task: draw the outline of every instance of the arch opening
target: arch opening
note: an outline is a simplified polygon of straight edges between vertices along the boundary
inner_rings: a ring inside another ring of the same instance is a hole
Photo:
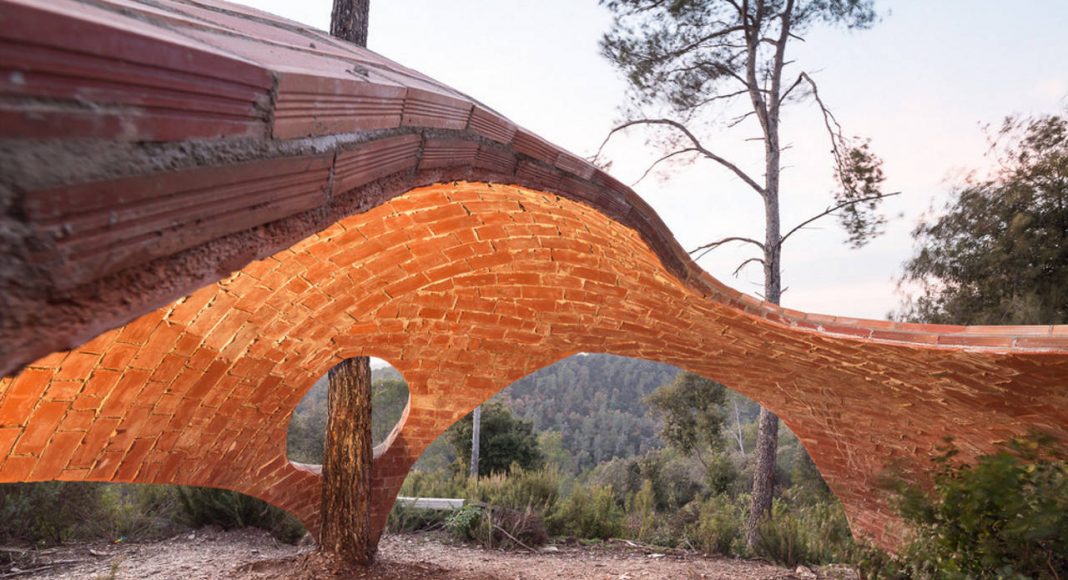
[[[291,463],[306,465],[321,465],[323,461],[323,450],[328,420],[328,396],[330,387],[328,375],[323,375],[309,388],[295,408],[289,420],[286,437],[286,455]],[[411,398],[408,383],[400,371],[384,359],[371,357],[372,384],[372,442],[375,458],[381,456],[389,446],[390,441],[402,428]]]
[[[592,534],[569,520],[568,507],[576,493],[608,493],[615,507],[601,513],[617,512],[617,535],[669,546],[692,531],[682,523],[687,517],[717,518],[741,531],[744,527],[744,510],[740,507],[751,484],[759,404],[723,384],[697,378],[712,389],[711,412],[719,422],[716,441],[685,449],[666,435],[665,423],[679,418],[666,416],[672,402],[663,400],[680,394],[668,392],[687,371],[667,364],[617,355],[584,353],[568,357],[523,376],[482,404],[510,418],[494,427],[482,427],[482,458],[511,449],[515,452],[511,469],[479,469],[483,476],[476,487],[467,476],[467,454],[462,446],[470,444],[469,415],[458,421],[424,451],[401,487],[400,496],[474,500],[511,509],[522,509],[528,501],[548,524],[549,533]],[[828,522],[841,527],[849,537],[844,511],[808,454],[802,441],[785,425],[781,431],[777,473],[779,502],[792,507],[819,506]],[[414,510],[410,499],[394,505],[389,524],[396,530],[408,530],[434,524],[442,518]],[[532,464],[516,440],[531,431],[539,459]],[[647,499],[652,502],[644,507],[635,505]],[[643,525],[641,509],[648,510]]]

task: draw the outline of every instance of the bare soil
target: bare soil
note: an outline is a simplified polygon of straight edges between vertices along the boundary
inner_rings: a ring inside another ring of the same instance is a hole
[[[73,545],[42,552],[35,558],[22,558],[22,568],[0,570],[0,577],[64,580],[159,579],[198,580],[216,579],[261,580],[340,578],[375,580],[443,579],[454,580],[545,580],[731,579],[856,578],[845,570],[791,570],[762,562],[711,557],[690,552],[652,549],[617,540],[587,547],[576,543],[545,547],[537,552],[492,550],[450,542],[447,537],[436,534],[387,535],[382,540],[376,564],[369,569],[345,570],[315,554],[313,545],[293,546],[279,542],[265,532],[250,529],[233,531],[201,530],[156,543]]]

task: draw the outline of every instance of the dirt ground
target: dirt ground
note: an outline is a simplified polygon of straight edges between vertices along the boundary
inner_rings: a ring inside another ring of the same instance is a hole
[[[655,579],[736,579],[855,578],[843,570],[821,570],[818,575],[807,569],[790,570],[760,562],[706,557],[693,553],[653,550],[616,541],[594,546],[560,545],[545,547],[537,553],[490,550],[450,543],[444,536],[431,534],[388,535],[382,539],[377,563],[370,570],[342,573],[316,556],[312,546],[297,547],[281,543],[259,530],[201,530],[156,543],[113,545],[73,545],[40,553],[35,563],[24,557],[22,568],[0,570],[0,578],[12,577],[57,580],[166,579],[189,580],[225,579],[240,580],[266,580],[332,578],[379,580],[439,579],[460,580],[522,579],[527,580],[599,579],[624,580]]]

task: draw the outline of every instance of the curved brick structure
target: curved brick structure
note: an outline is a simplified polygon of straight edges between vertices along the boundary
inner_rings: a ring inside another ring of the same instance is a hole
[[[521,376],[575,352],[605,352],[666,362],[715,378],[774,409],[801,438],[859,530],[886,544],[894,542],[894,520],[872,483],[890,461],[921,473],[932,445],[953,433],[968,456],[1036,426],[1068,441],[1068,327],[939,327],[817,316],[767,305],[717,283],[692,264],[654,213],[634,193],[600,171],[514,125],[469,98],[375,54],[264,13],[212,0],[92,0],[0,0],[0,39],[4,57],[0,79],[0,246],[0,365],[10,376],[0,380],[0,481],[79,480],[198,484],[236,489],[286,507],[315,529],[319,479],[312,469],[287,462],[284,445],[290,412],[317,377],[346,356],[373,355],[390,360],[410,382],[411,404],[375,462],[376,521],[382,525],[401,481],[422,450],[453,421]]]

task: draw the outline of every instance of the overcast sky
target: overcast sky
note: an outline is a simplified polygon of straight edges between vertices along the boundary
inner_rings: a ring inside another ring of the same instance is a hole
[[[895,281],[913,248],[909,234],[925,211],[942,207],[948,193],[970,169],[985,167],[987,143],[982,126],[1014,113],[1054,113],[1068,105],[1068,3],[1063,0],[1009,2],[990,0],[903,0],[879,5],[884,19],[871,30],[854,32],[823,28],[812,30],[789,49],[798,66],[815,74],[822,95],[850,134],[871,137],[873,149],[885,159],[886,190],[903,192],[883,205],[890,222],[885,234],[859,251],[844,246],[844,235],[833,219],[820,221],[820,227],[793,237],[784,252],[784,305],[802,310],[881,319],[899,303]],[[471,95],[547,139],[585,157],[595,152],[617,117],[626,85],[598,52],[597,41],[610,25],[609,13],[591,0],[372,0],[369,48]],[[659,213],[685,248],[732,234],[762,238],[762,206],[745,186],[712,164],[702,163],[672,169],[668,179],[648,178],[635,188]],[[788,144],[782,190],[784,230],[827,207],[833,185],[826,138],[817,109],[803,104],[785,113],[783,138]],[[761,290],[762,272],[753,266],[734,279],[730,272],[752,252],[740,248],[714,252],[699,262],[721,281],[753,295]],[[630,184],[658,154],[637,134],[611,144],[612,174]],[[246,4],[327,30],[332,0],[242,0]],[[759,174],[760,146],[744,142],[744,132],[712,135],[709,143]]]

